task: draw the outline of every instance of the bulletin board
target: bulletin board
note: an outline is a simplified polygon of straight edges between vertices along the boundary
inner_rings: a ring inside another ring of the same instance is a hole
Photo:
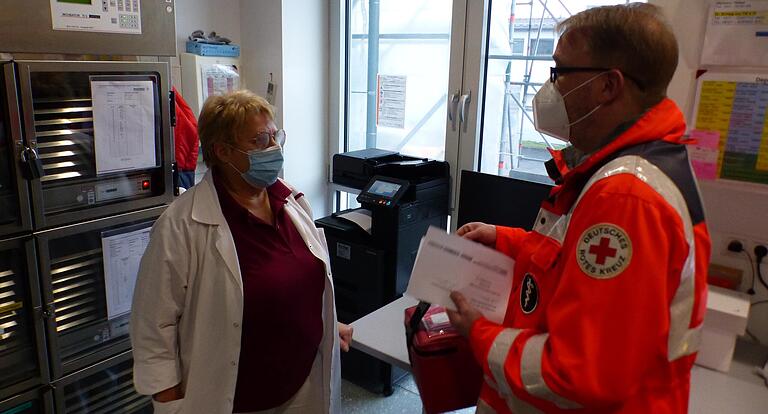
[[[693,125],[691,133],[693,138],[717,137],[714,146],[699,148],[699,157],[692,157],[692,162],[697,160],[707,165],[707,157],[701,157],[701,151],[710,152],[709,160],[714,163],[711,174],[702,173],[702,168],[698,169],[697,174],[701,179],[704,174],[705,179],[723,179],[760,184],[768,184],[768,119],[765,114],[768,107],[768,69],[765,74],[753,73],[742,73],[708,72],[699,77],[693,115]]]

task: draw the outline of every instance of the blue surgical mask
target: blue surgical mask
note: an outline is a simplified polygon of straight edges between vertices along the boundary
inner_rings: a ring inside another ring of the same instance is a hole
[[[279,172],[282,170],[284,161],[282,149],[278,144],[263,150],[258,150],[244,151],[234,147],[233,148],[238,151],[247,155],[249,159],[249,167],[247,171],[241,172],[229,162],[229,164],[232,168],[239,172],[244,181],[256,188],[265,188],[275,183],[277,180]]]

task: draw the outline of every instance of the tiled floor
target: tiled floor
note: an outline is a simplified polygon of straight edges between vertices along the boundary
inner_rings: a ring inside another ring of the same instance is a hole
[[[382,395],[372,393],[347,381],[342,380],[341,392],[342,404],[342,412],[345,414],[421,414],[422,410],[417,388],[411,376],[409,374],[395,385],[395,389],[393,395],[386,397]],[[470,408],[453,412],[453,414],[472,414],[476,410],[473,408]]]

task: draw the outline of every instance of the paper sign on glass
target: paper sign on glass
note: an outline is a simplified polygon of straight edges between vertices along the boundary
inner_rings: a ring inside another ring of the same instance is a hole
[[[141,259],[149,242],[151,227],[148,227],[126,233],[102,237],[102,245],[104,269],[104,277],[108,319],[110,320],[130,312],[131,308],[133,295]]]
[[[153,82],[148,80],[105,81],[94,78],[91,83],[93,106],[94,141],[97,175],[157,167],[155,100]]]
[[[447,234],[438,228],[430,227],[426,235],[422,240],[406,294],[411,297],[454,310],[455,306],[449,295],[453,291],[461,292],[473,306],[477,308],[487,319],[496,323],[502,323],[505,315],[512,284],[514,260],[499,252],[479,244],[452,234]]]

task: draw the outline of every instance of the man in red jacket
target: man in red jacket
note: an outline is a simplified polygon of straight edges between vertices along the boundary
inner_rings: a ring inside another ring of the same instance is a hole
[[[682,137],[686,124],[676,104],[664,96],[677,64],[677,41],[655,6],[634,4],[590,9],[562,22],[551,77],[534,98],[534,118],[537,130],[573,143],[563,151],[553,151],[547,170],[557,185],[542,205],[533,232],[473,222],[462,227],[457,234],[496,248],[515,259],[513,288],[503,326],[488,321],[458,293],[452,294],[458,310],[449,314],[454,325],[469,338],[472,348],[486,375],[477,413],[687,413],[691,367],[697,354],[706,298],[706,273],[711,245],[704,221],[703,210]]]

